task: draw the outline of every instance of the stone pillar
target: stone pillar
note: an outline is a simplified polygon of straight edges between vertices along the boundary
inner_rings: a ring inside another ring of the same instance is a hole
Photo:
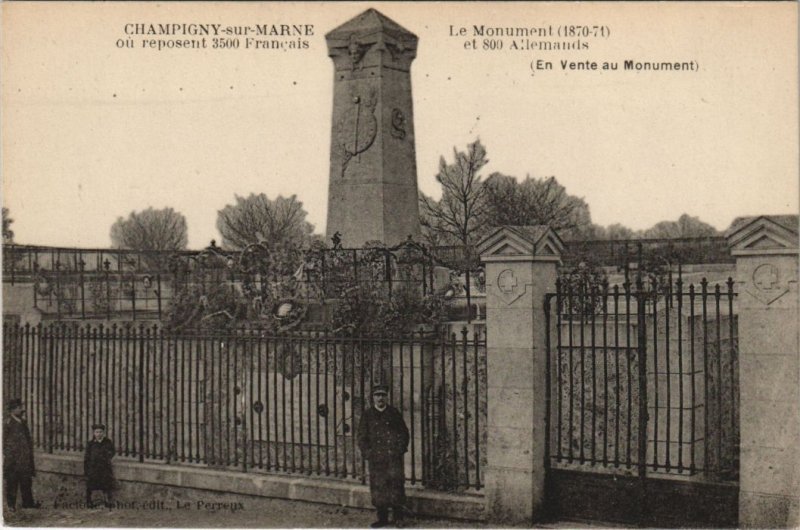
[[[800,327],[798,309],[798,216],[744,218],[735,222],[727,237],[736,260],[736,281],[738,296],[738,324],[740,388],[740,475],[739,522],[741,527],[796,527],[800,524],[800,413],[798,402],[800,391],[798,331]]]
[[[556,234],[547,227],[500,227],[480,243],[479,250],[486,267],[487,315],[488,439],[486,481],[487,514],[493,523],[528,525],[539,515],[544,495],[545,447],[545,419],[546,367],[544,298],[546,293],[555,290],[556,270],[563,244]]]

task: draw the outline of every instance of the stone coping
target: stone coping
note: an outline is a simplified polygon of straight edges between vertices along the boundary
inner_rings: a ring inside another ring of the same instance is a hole
[[[310,478],[279,474],[249,473],[226,470],[216,470],[198,466],[140,462],[122,458],[116,458],[113,465],[116,480],[220,492],[260,497],[278,498],[368,509],[372,508],[368,486],[346,480],[320,477]],[[474,521],[485,521],[485,500],[482,494],[470,493],[456,494],[426,490],[416,486],[407,486],[406,491],[409,507],[415,514]],[[37,472],[79,476],[83,476],[83,455],[73,454],[54,454],[35,452]]]

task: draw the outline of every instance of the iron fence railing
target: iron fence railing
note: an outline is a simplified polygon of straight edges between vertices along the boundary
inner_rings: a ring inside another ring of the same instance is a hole
[[[733,280],[712,286],[704,279],[699,285],[685,285],[681,279],[646,282],[639,280],[615,286],[560,280],[554,293],[546,297],[548,362],[549,430],[548,451],[552,467],[578,466],[611,472],[649,473],[659,472],[725,480],[738,479],[739,422],[738,327]]]
[[[314,264],[302,273],[315,276],[328,272],[346,277],[364,277],[371,272],[364,269],[365,264],[373,264],[378,277],[391,281],[398,270],[398,265],[417,264],[424,266],[425,275],[419,275],[419,282],[431,280],[432,267],[441,266],[459,272],[480,269],[480,260],[473,247],[450,246],[430,247],[410,240],[393,247],[358,248],[318,247],[307,249],[273,250],[259,243],[252,245],[241,251],[221,249],[213,243],[203,250],[174,251],[57,247],[31,245],[3,244],[3,280],[11,283],[32,281],[37,272],[61,273],[95,272],[151,274],[193,270],[205,266],[230,269],[233,273],[240,272],[243,259],[256,260],[282,252],[291,258],[280,264],[290,269],[275,273],[279,275],[295,273],[298,266],[305,261]],[[261,270],[258,264],[250,262],[244,265],[249,270]],[[219,263],[209,263],[209,257],[220,257]],[[271,265],[274,273],[276,262],[266,260],[265,265]],[[341,271],[332,270],[340,263]]]
[[[655,265],[670,266],[681,264],[731,264],[735,262],[731,254],[727,239],[723,236],[711,236],[707,237],[690,238],[611,240],[582,240],[566,241],[562,261],[568,266],[574,266],[583,261],[589,261],[598,266],[612,266],[623,269],[634,263],[642,263],[643,259]]]
[[[485,291],[482,267],[472,249],[459,247],[428,248],[410,240],[395,247],[350,249],[337,248],[271,249],[259,243],[240,251],[231,252],[212,245],[202,251],[172,252],[66,248],[4,245],[3,278],[7,283],[33,283],[34,307],[57,318],[161,320],[175,298],[188,290],[205,293],[220,286],[260,299],[275,297],[298,297],[307,301],[323,301],[338,298],[355,286],[366,286],[392,295],[398,291],[410,289],[426,297],[436,293],[466,300],[467,321],[479,315],[473,299]]]
[[[155,273],[169,271],[170,259],[175,256],[187,258],[197,255],[199,251],[141,251],[125,249],[55,247],[32,245],[3,244],[3,281],[12,283],[33,281],[35,274],[39,271],[74,273],[81,271],[88,272],[101,272],[120,273],[124,272]]]
[[[444,335],[422,331],[400,337],[341,337],[315,332],[270,335],[259,331],[169,333],[156,326],[100,326],[58,323],[45,326],[6,324],[3,331],[4,391],[7,398],[20,397],[26,402],[34,445],[47,452],[83,452],[94,422],[105,423],[119,455],[149,462],[188,463],[251,472],[276,472],[366,480],[365,465],[354,438],[362,410],[370,405],[370,389],[376,381],[389,384],[391,401],[403,414],[411,434],[406,463],[406,480],[436,489],[482,488],[486,457],[486,342],[479,332]]]
[[[140,251],[124,249],[104,249],[57,247],[9,244],[3,244],[3,280],[9,283],[32,281],[38,271],[73,273],[83,271],[107,272],[119,274],[125,272],[151,274],[172,272],[180,261],[197,263],[199,257],[212,252],[231,260],[231,268],[243,253],[236,251],[225,251],[212,243],[211,247],[200,251]],[[589,258],[599,266],[623,266],[640,260],[640,251],[645,257],[676,264],[734,263],[726,238],[721,236],[693,238],[612,240],[575,240],[566,242],[562,259],[568,267]],[[400,260],[419,262],[426,266],[425,274],[418,281],[431,281],[432,266],[442,266],[463,273],[480,269],[480,260],[474,247],[454,246],[430,247],[413,242],[407,242],[395,247],[381,248],[380,252],[395,259],[401,254],[406,254]],[[320,269],[333,261],[350,262],[350,275],[357,275],[360,262],[367,256],[376,257],[375,249],[318,248],[312,251],[318,256]],[[383,267],[383,277],[391,278],[392,267]],[[313,275],[322,271],[308,271]]]
[[[3,244],[3,281],[13,283],[34,283],[34,307],[57,318],[162,320],[175,296],[189,288],[204,290],[221,284],[240,291],[246,286],[255,291],[263,291],[271,285],[291,285],[292,295],[298,294],[306,300],[323,300],[336,298],[355,285],[378,284],[390,294],[399,289],[414,289],[424,296],[439,293],[458,299],[455,311],[468,321],[481,318],[485,285],[481,263],[474,246],[429,247],[410,240],[393,247],[345,249],[340,247],[303,249],[271,249],[258,242],[241,251],[226,251],[213,244],[202,251],[139,251],[120,249],[86,249]],[[682,264],[733,263],[725,237],[707,238],[568,241],[562,259],[566,269],[588,262],[595,267],[615,267],[628,273],[631,267],[648,271],[671,270]]]

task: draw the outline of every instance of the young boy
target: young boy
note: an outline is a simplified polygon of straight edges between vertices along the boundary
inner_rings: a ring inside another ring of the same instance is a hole
[[[92,493],[95,489],[103,491],[104,502],[107,507],[111,506],[111,493],[113,486],[113,475],[111,461],[115,453],[113,442],[105,436],[105,424],[93,424],[93,438],[88,442],[85,455],[84,468],[86,479],[86,502],[89,507],[93,507]]]

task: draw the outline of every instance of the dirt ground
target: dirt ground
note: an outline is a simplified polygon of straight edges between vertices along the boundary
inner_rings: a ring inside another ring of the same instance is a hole
[[[89,508],[83,501],[83,482],[75,477],[48,473],[39,473],[34,483],[34,495],[43,505],[38,509],[19,509],[13,513],[4,508],[3,519],[5,525],[15,527],[74,527],[97,528],[131,527],[146,528],[366,528],[376,519],[375,511],[327,504],[218,493],[205,494],[201,491],[148,484],[124,483],[115,493],[115,505],[111,508],[101,507]],[[410,528],[488,528],[492,525],[479,522],[417,516],[412,514],[406,518],[404,526]],[[541,528],[599,528],[603,526],[571,522],[559,522],[534,526]],[[99,501],[99,491],[94,495]]]

